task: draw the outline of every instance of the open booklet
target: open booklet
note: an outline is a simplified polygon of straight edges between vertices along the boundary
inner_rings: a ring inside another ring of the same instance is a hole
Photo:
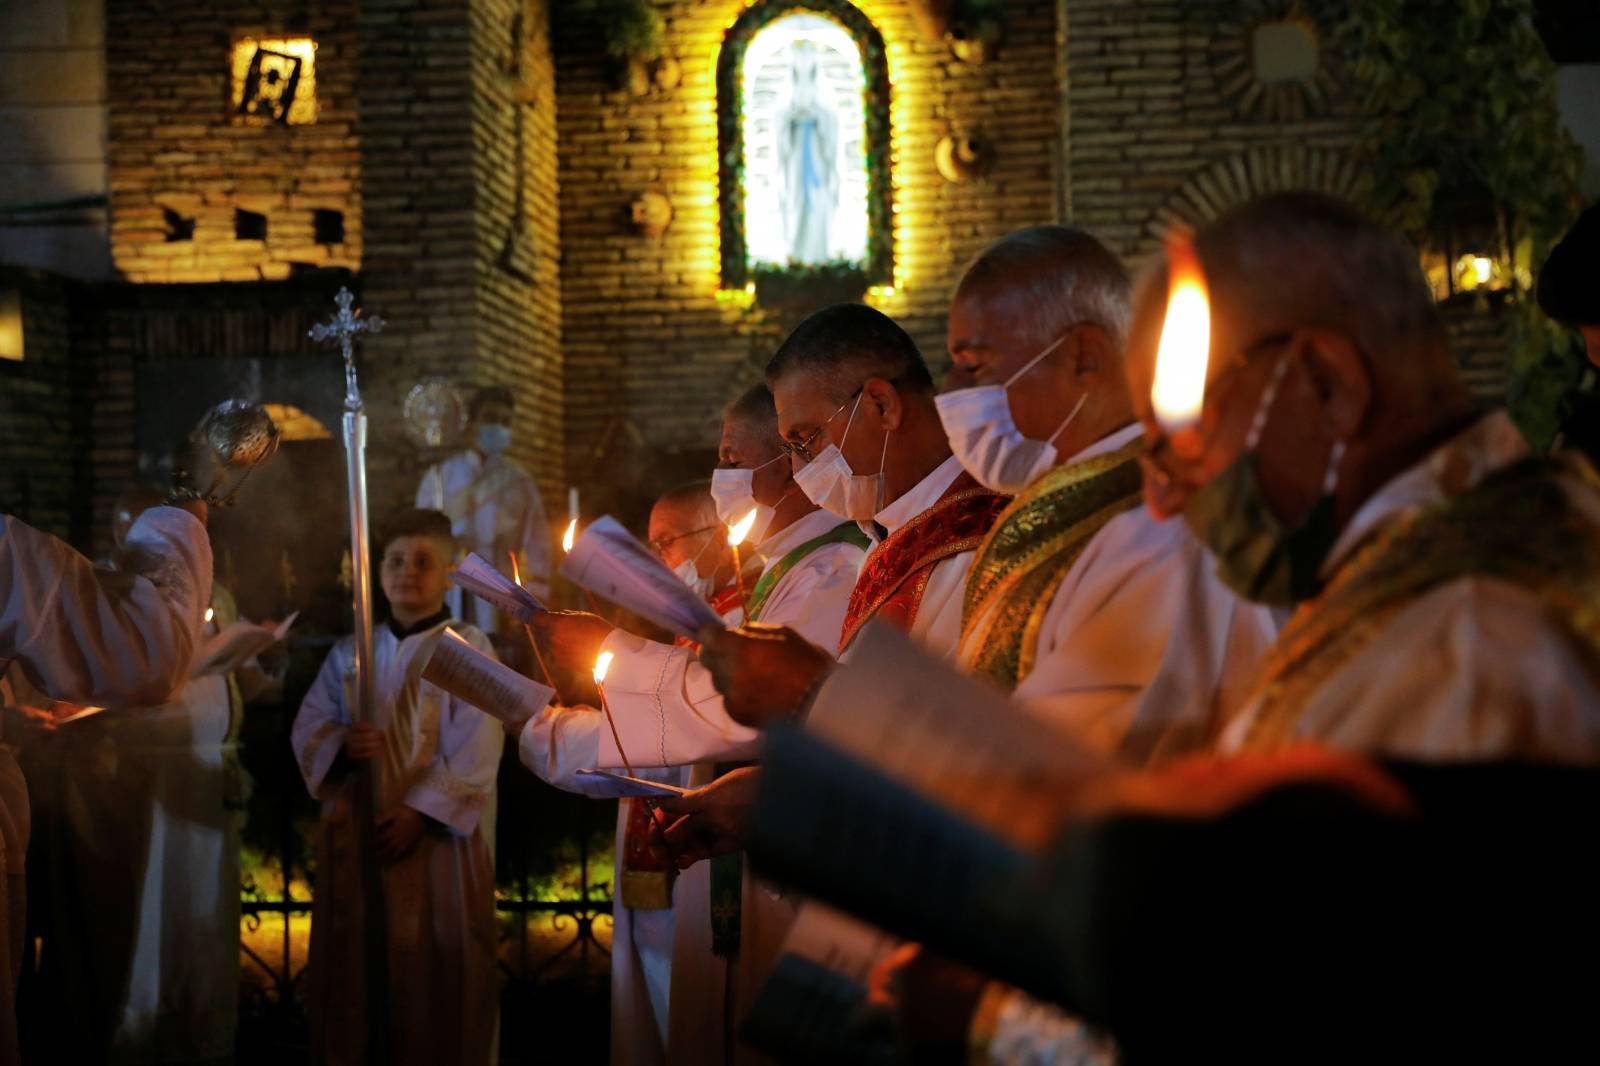
[[[421,664],[421,678],[512,727],[520,728],[529,718],[547,705],[555,694],[553,689],[528,678],[474,647],[451,629],[447,627],[427,638],[432,646],[420,648],[413,662]]]
[[[682,637],[692,638],[702,626],[723,624],[715,612],[613,517],[605,516],[588,525],[567,555],[559,572],[582,587]]]
[[[777,728],[769,734],[749,851],[753,862],[768,875],[885,929],[1028,988],[1048,987],[1055,960],[1041,948],[1036,916],[1023,902],[1034,852],[1051,838],[1065,808],[1063,793],[1103,771],[1103,762],[1012,704],[1000,692],[954,670],[890,627],[870,626],[820,692],[803,730]],[[798,953],[787,942],[781,966]]]
[[[531,622],[534,615],[547,610],[540,600],[513,580],[500,572],[475,553],[469,553],[449,576],[451,581],[468,592],[492,604],[500,610],[523,623]]]
[[[230,624],[208,639],[196,656],[195,664],[191,671],[193,677],[232,673],[263,651],[284,639],[300,613],[294,612],[272,627],[242,620]]]

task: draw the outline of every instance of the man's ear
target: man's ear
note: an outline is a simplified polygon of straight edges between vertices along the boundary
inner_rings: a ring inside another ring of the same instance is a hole
[[[895,385],[882,378],[870,378],[863,387],[862,413],[871,415],[881,431],[891,432],[900,428],[905,411],[903,402]]]
[[[1094,323],[1083,323],[1074,328],[1071,335],[1064,343],[1074,378],[1082,384],[1103,379],[1107,374],[1120,373],[1120,363],[1109,335],[1104,328]]]
[[[1321,328],[1307,328],[1296,332],[1290,351],[1299,357],[1310,374],[1313,387],[1331,421],[1329,428],[1338,439],[1348,440],[1360,429],[1371,410],[1374,384],[1370,367],[1352,340],[1340,331]]]

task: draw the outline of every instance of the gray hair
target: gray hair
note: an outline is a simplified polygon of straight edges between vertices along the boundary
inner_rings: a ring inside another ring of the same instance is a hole
[[[978,254],[967,267],[956,291],[1001,287],[1024,296],[1031,312],[1020,333],[1041,349],[1052,342],[1071,326],[1088,321],[1104,328],[1120,357],[1126,346],[1132,320],[1130,275],[1119,259],[1090,233],[1072,226],[1036,225],[1005,235]]]

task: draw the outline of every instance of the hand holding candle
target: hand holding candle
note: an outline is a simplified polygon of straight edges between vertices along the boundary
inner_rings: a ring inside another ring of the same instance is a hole
[[[614,656],[611,651],[602,651],[597,658],[593,672],[593,677],[598,691],[602,709],[613,736],[620,757],[629,776],[635,776],[634,771],[621,743],[619,734],[611,711],[605,697],[603,682]]]

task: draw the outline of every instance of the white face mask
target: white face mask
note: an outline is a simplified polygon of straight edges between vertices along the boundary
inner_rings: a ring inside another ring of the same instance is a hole
[[[714,576],[701,577],[696,566],[701,557],[714,541],[712,537],[694,557],[684,560],[673,569],[674,575],[700,598],[708,600],[715,591]]]
[[[940,395],[935,399],[938,412],[953,454],[972,477],[991,491],[1017,494],[1055,465],[1059,454],[1053,443],[1077,416],[1087,398],[1086,392],[1047,440],[1038,441],[1025,437],[1016,426],[1006,391],[1065,341],[1066,333],[1013,374],[1003,385],[975,386]]]
[[[756,519],[745,540],[747,544],[760,543],[775,516],[775,508],[759,503],[753,495],[753,477],[755,472],[788,457],[781,452],[777,457],[752,469],[724,468],[713,470],[710,492],[714,502],[718,519],[725,525],[731,525],[743,519],[753,508],[756,512]]]
[[[883,469],[889,437],[886,433],[878,473],[865,476],[856,476],[837,445],[831,444],[794,475],[795,482],[812,502],[840,518],[862,522],[871,521],[884,505],[884,476]],[[859,394],[840,442],[846,440],[861,399]]]

